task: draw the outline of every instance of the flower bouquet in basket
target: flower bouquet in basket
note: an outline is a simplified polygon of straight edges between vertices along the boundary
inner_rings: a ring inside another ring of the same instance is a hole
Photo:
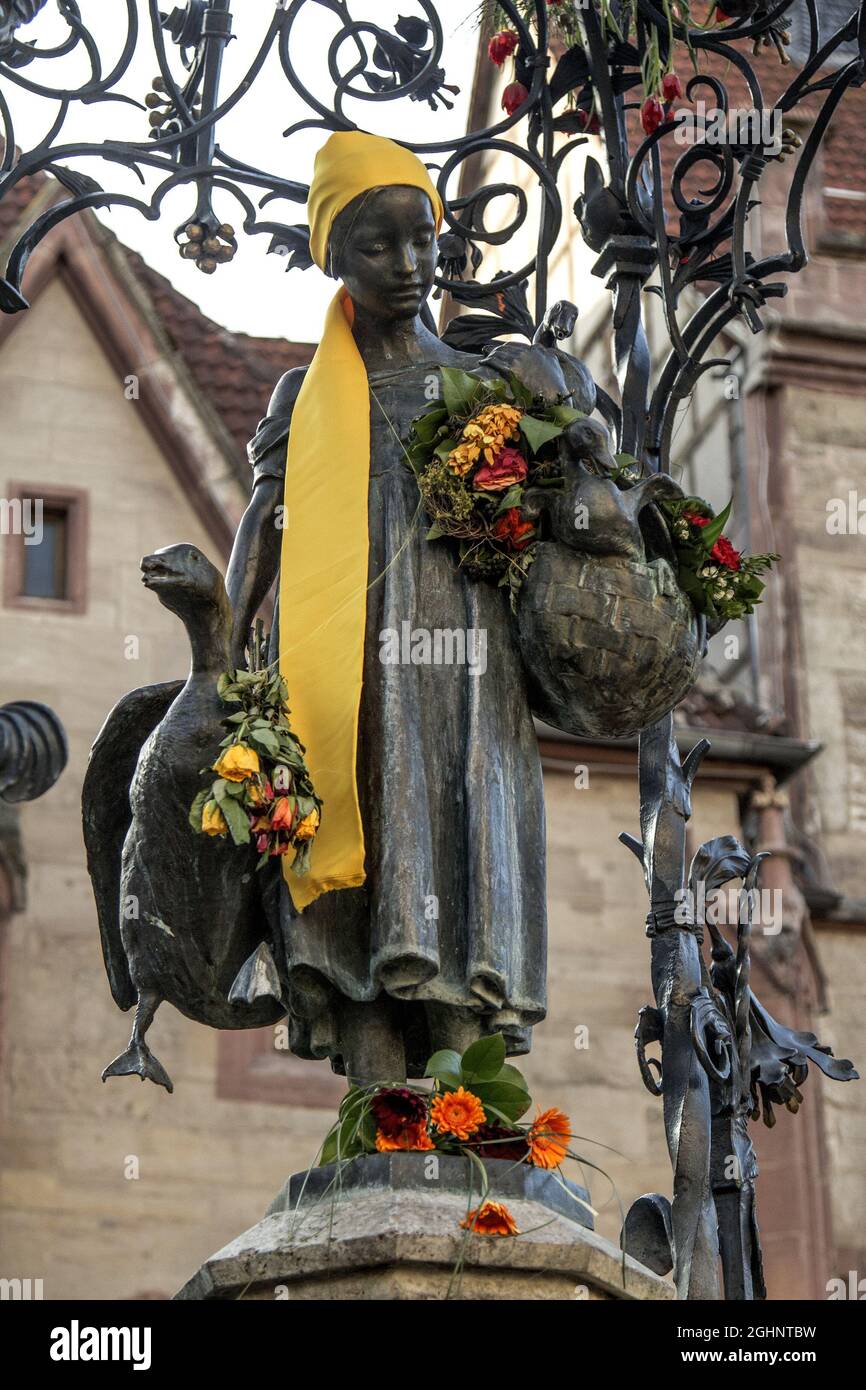
[[[223,721],[229,732],[220,745],[221,752],[208,772],[218,774],[195,797],[190,812],[190,823],[195,831],[213,836],[230,836],[236,845],[254,842],[260,869],[270,858],[283,856],[293,849],[292,872],[302,876],[308,871],[312,844],[320,823],[322,803],[315,793],[306,764],[303,747],[289,725],[287,685],[277,669],[268,667],[256,671],[238,670],[221,674],[216,691],[226,704],[240,706]]]
[[[535,556],[536,528],[522,513],[521,504],[528,487],[563,485],[554,442],[582,412],[568,404],[540,404],[514,374],[489,379],[454,368],[442,367],[443,396],[412,422],[406,449],[431,524],[426,537],[431,540],[444,539],[454,545],[460,566],[472,577],[491,580],[509,588],[513,597],[518,591]]]
[[[781,558],[776,554],[746,555],[736,550],[724,532],[731,510],[731,501],[717,517],[706,502],[696,496],[662,502],[661,506],[667,520],[677,560],[679,585],[690,598],[698,612],[706,616],[712,628],[719,629],[724,623],[750,615],[760,601],[765,585],[760,576]]]

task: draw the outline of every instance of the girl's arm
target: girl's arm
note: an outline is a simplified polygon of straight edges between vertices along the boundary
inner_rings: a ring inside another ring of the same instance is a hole
[[[249,629],[278,572],[280,562],[282,510],[284,492],[287,440],[292,411],[307,368],[295,368],[286,373],[277,384],[270,401],[268,411],[248,449],[256,476],[251,500],[238,528],[226,577],[226,587],[234,612],[231,652],[233,668],[242,668]]]
[[[251,624],[279,570],[281,532],[279,528],[277,508],[282,505],[284,485],[279,477],[265,476],[256,483],[251,500],[238,528],[226,578],[226,588],[234,611],[231,650],[232,670],[245,666],[245,646]]]

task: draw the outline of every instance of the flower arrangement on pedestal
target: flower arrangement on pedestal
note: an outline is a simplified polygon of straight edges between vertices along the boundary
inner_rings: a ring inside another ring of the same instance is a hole
[[[230,836],[236,845],[254,843],[260,868],[272,857],[281,857],[294,850],[291,870],[300,876],[308,872],[311,848],[320,824],[322,804],[313,787],[305,761],[304,748],[292,730],[288,717],[288,690],[278,670],[267,667],[256,671],[239,670],[221,675],[216,689],[223,702],[241,706],[222,722],[230,731],[220,745],[222,751],[211,768],[202,770],[218,774],[207,787],[197,793],[189,813],[193,830],[212,836]]]
[[[465,1230],[482,1235],[516,1235],[520,1233],[506,1205],[489,1199],[489,1176],[482,1160],[501,1159],[550,1171],[576,1203],[589,1207],[560,1174],[565,1159],[586,1162],[569,1148],[572,1136],[569,1118],[560,1108],[538,1109],[530,1122],[521,1121],[532,1104],[525,1079],[518,1069],[505,1061],[506,1051],[502,1033],[479,1039],[461,1055],[453,1050],[439,1050],[429,1059],[426,1070],[433,1083],[432,1088],[409,1084],[378,1083],[367,1087],[351,1086],[340,1106],[338,1117],[325,1139],[318,1157],[319,1167],[377,1153],[410,1152],[467,1156],[479,1174],[482,1200],[460,1223]]]

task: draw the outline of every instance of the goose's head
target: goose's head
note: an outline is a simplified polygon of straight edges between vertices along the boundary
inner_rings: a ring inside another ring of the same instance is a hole
[[[183,620],[197,612],[212,608],[215,616],[224,620],[231,613],[222,575],[197,547],[189,543],[179,543],[159,550],[143,558],[140,564],[143,584],[155,593],[163,605]]]

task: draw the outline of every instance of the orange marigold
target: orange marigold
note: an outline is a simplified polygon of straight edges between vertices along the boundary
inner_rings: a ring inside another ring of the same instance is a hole
[[[533,1165],[546,1169],[550,1169],[560,1166],[566,1155],[569,1140],[571,1136],[569,1117],[558,1108],[552,1108],[542,1112],[538,1112],[527,1136],[530,1150],[529,1160]]]
[[[519,1231],[514,1217],[504,1204],[488,1200],[479,1208],[469,1212],[464,1220],[460,1223],[462,1228],[471,1230],[478,1234],[496,1236],[511,1236],[518,1235]]]
[[[425,1123],[421,1122],[417,1124],[407,1126],[392,1136],[385,1135],[380,1128],[377,1132],[375,1144],[378,1152],[413,1151],[427,1151],[432,1150],[436,1147],[427,1132]]]
[[[456,1092],[447,1092],[434,1098],[431,1108],[431,1120],[442,1133],[449,1133],[460,1140],[467,1140],[485,1121],[483,1106],[477,1096],[460,1086]]]

